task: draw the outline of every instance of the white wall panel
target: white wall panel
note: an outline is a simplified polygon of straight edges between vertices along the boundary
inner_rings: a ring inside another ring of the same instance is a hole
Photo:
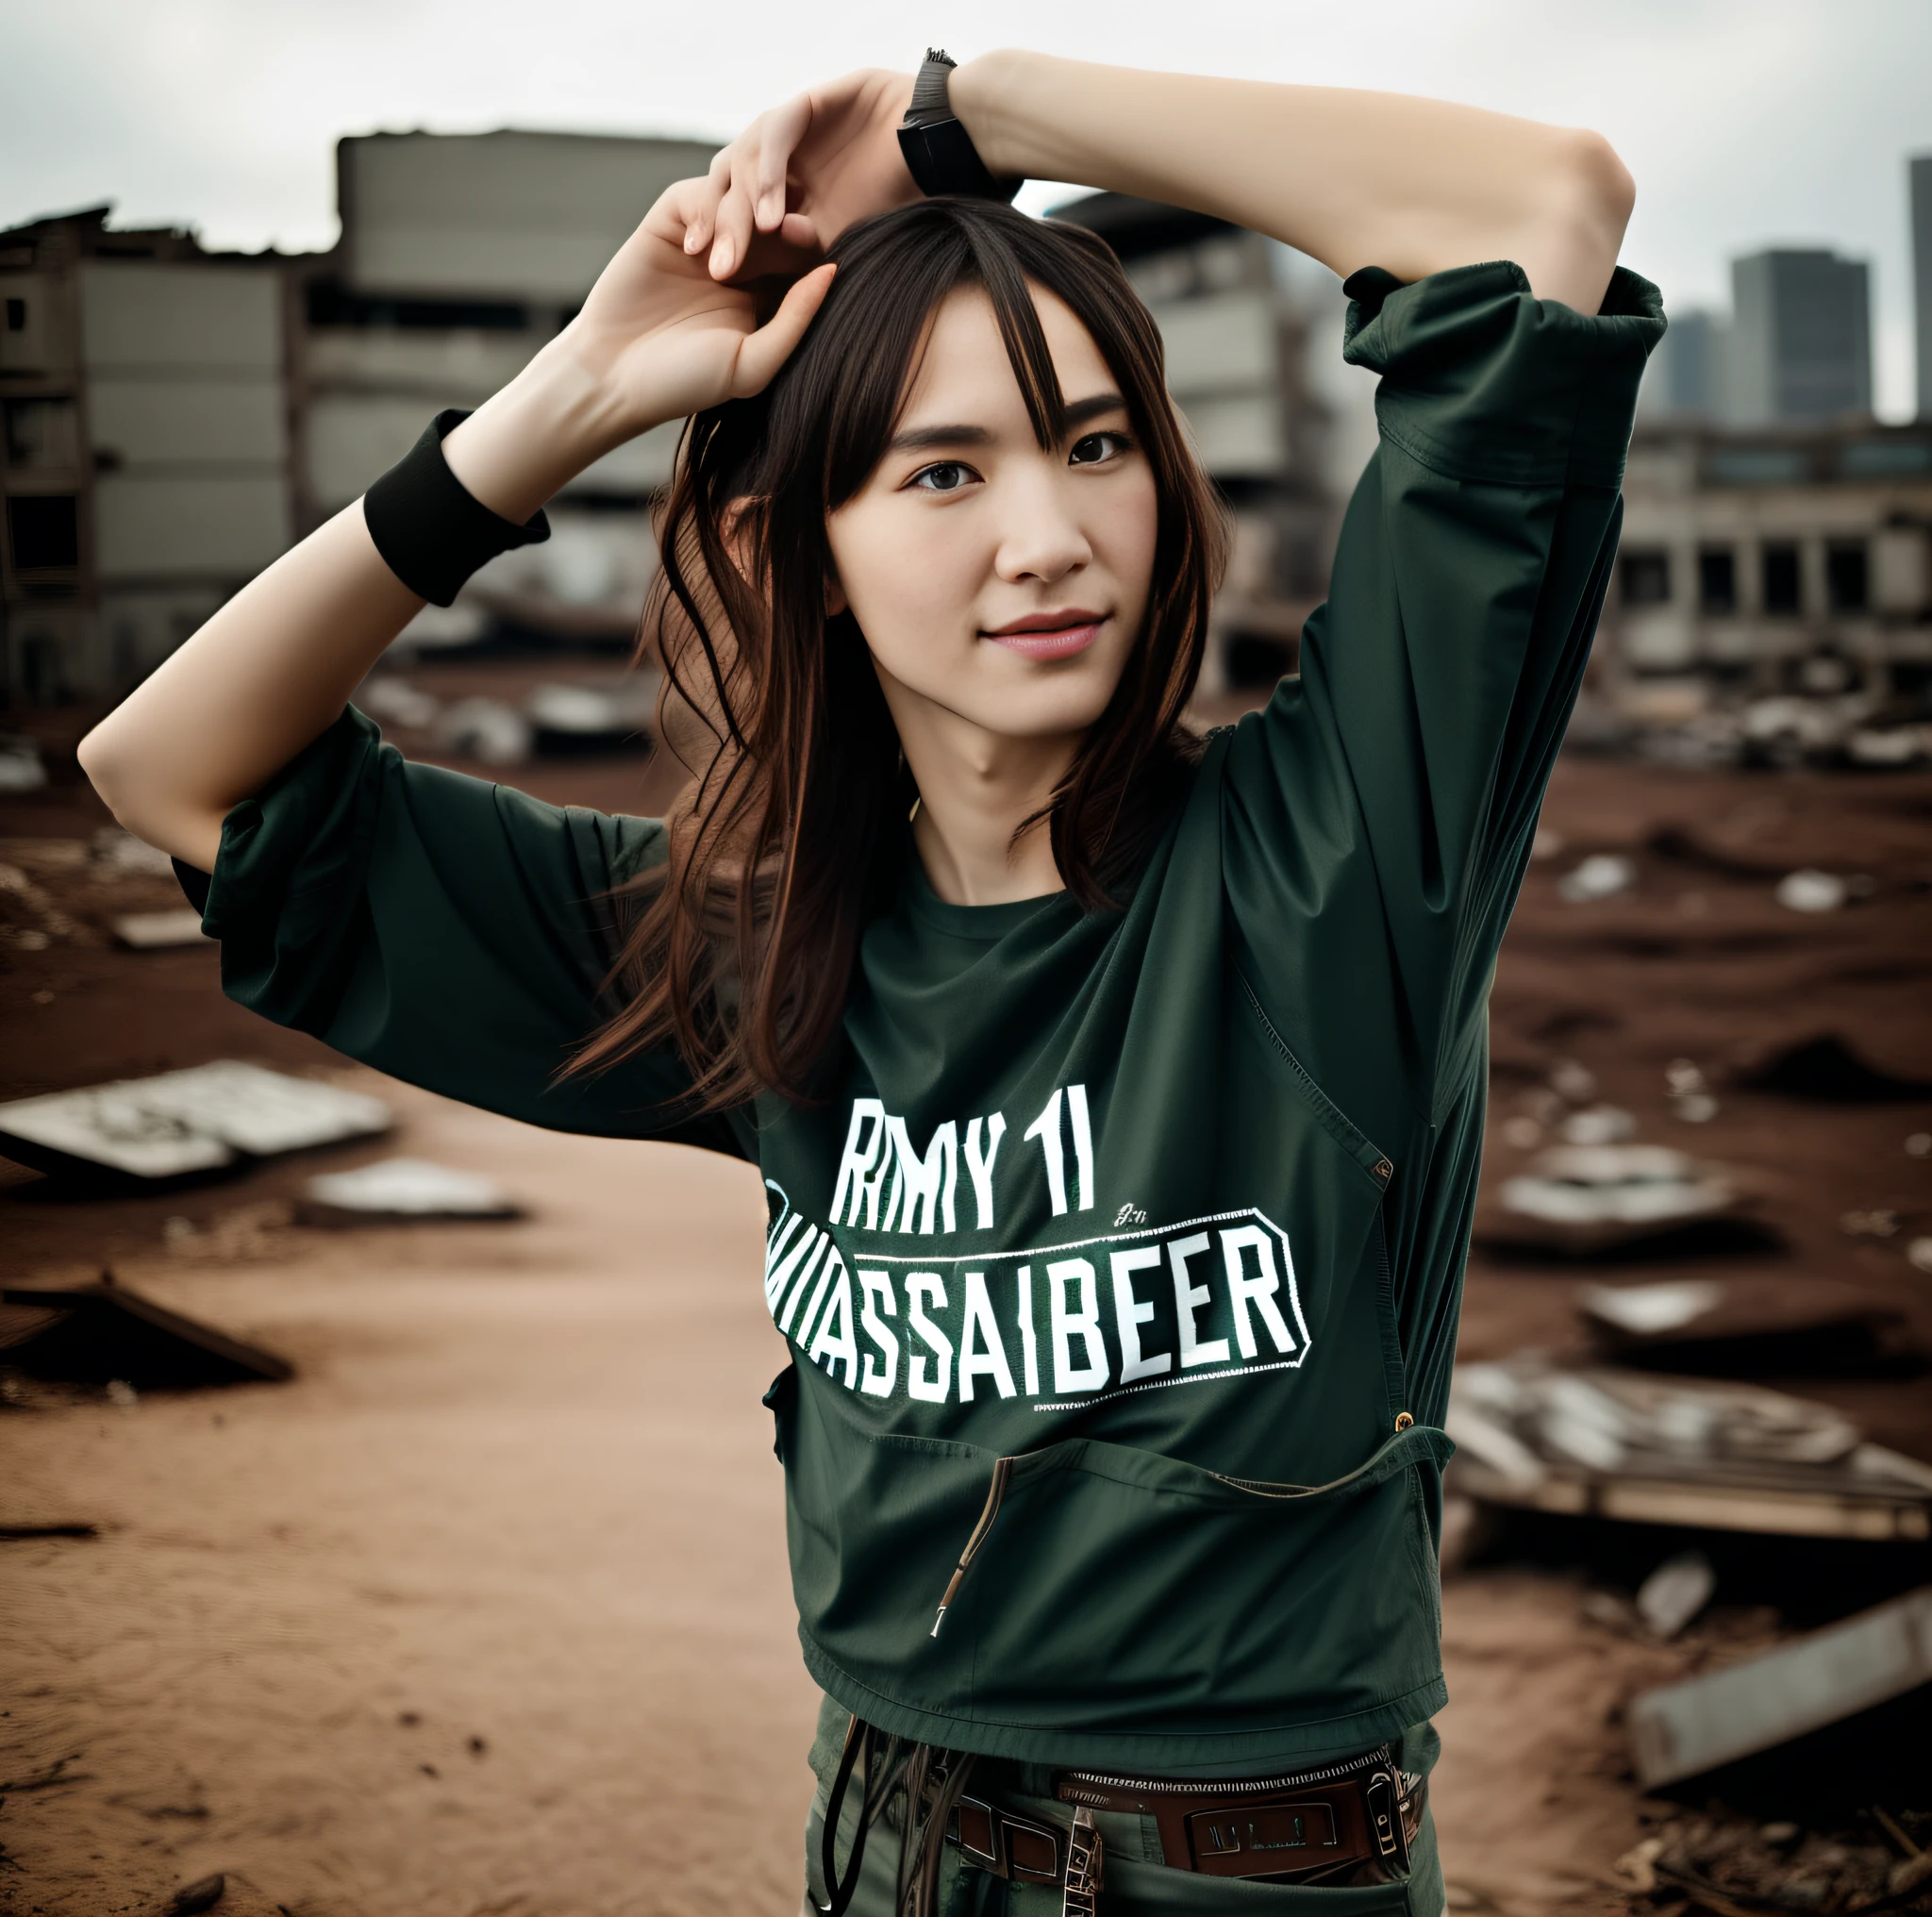
[[[273,477],[147,477],[124,473],[101,475],[95,485],[95,536],[98,575],[105,580],[216,577],[242,580],[271,562],[291,542],[291,508],[286,484]]]
[[[287,435],[280,381],[271,377],[146,379],[124,376],[97,376],[89,387],[90,425],[93,446],[135,464],[206,462],[277,465],[287,458]]]
[[[230,373],[275,374],[282,362],[281,275],[273,269],[90,260],[79,267],[83,357],[91,372],[113,369],[203,368]]]

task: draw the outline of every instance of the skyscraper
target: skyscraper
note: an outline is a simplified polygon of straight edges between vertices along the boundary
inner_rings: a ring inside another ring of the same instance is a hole
[[[1916,408],[1919,418],[1932,421],[1932,154],[1914,157],[1909,163],[1910,195],[1915,292]]]
[[[1733,261],[1734,323],[1726,383],[1735,421],[1746,425],[1870,413],[1872,406],[1869,276],[1865,262],[1842,258],[1824,249],[1773,249]]]

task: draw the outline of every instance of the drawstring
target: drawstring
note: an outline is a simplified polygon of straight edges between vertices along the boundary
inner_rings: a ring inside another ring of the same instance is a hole
[[[973,1757],[888,1736],[854,1716],[850,1722],[841,1760],[830,1788],[822,1828],[820,1865],[827,1901],[810,1895],[811,1906],[823,1917],[843,1917],[858,1889],[869,1833],[893,1794],[903,1789],[908,1799],[894,1905],[897,1917],[936,1917],[939,1875],[947,1829],[973,1766]],[[856,1769],[861,1775],[859,1819],[842,1876],[837,1869],[836,1842],[843,1806]]]

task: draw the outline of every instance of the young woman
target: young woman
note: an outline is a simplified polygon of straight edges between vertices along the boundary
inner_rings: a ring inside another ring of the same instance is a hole
[[[1444,1403],[1482,1127],[1487,983],[1596,617],[1617,535],[1621,462],[1644,356],[1663,329],[1655,290],[1614,266],[1632,188],[1601,139],[1417,99],[1136,73],[1002,52],[958,69],[855,75],[777,109],[656,206],[567,329],[516,379],[242,591],[84,743],[82,760],[119,819],[192,870],[233,997],[395,1075],[538,1125],[715,1148],[758,1163],[772,1200],[764,1293],[796,1359],[772,1389],[806,1661],[826,1694],[808,1879],[818,1909],[1165,1912],[1325,1906],[1436,1915],[1443,1900],[1424,1797],[1441,1682],[1435,1545]],[[1027,174],[1148,195],[1269,232],[1348,275],[1347,357],[1380,373],[1381,443],[1351,503],[1325,606],[1267,709],[1202,741],[1183,728],[1221,544],[1217,512],[1162,388],[1158,333],[1103,244],[999,204]],[[694,782],[669,822],[601,817],[403,761],[345,701],[409,617],[494,551],[541,533],[541,503],[614,444],[689,414],[655,623]]]

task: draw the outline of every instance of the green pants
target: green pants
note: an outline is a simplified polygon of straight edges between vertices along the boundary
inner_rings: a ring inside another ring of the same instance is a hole
[[[1442,1917],[1444,1895],[1432,1821],[1425,1808],[1406,1879],[1369,1887],[1287,1886],[1202,1875],[1165,1865],[1154,1820],[1132,1814],[1094,1813],[1105,1849],[1105,1888],[1100,1899],[1102,1917],[1220,1917],[1218,1913],[1299,1913],[1299,1917]],[[1063,1896],[1058,1888],[1009,1883],[967,1864],[957,1847],[947,1845],[941,1878],[941,1917],[1058,1917]],[[974,1767],[970,1792],[1030,1820],[1066,1825],[1069,1809],[1052,1797],[1048,1767],[981,1759]],[[848,1917],[893,1917],[905,1800],[895,1795],[870,1837]],[[843,1740],[847,1716],[826,1699],[812,1754],[820,1785],[807,1824],[807,1917],[823,1895],[820,1869],[821,1842],[829,1784]],[[837,1854],[842,1865],[856,1833],[859,1792],[856,1785],[845,1794]]]

